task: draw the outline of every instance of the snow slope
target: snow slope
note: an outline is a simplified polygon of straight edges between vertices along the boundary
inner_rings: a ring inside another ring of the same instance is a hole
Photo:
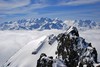
[[[33,30],[35,31],[0,31],[0,67],[3,65],[4,65],[4,62],[5,64],[7,60],[12,56],[20,49],[26,45],[30,42],[32,42],[32,41],[37,39],[43,36],[43,35],[47,36],[54,33],[57,34],[63,32],[59,30],[48,30],[50,31],[47,30],[43,31],[39,32],[41,31],[37,31]]]
[[[36,65],[37,60],[39,57],[41,53],[46,53],[48,55],[52,56],[53,55],[54,57],[55,54],[57,43],[53,44],[52,46],[48,44],[47,37],[48,36],[44,36],[36,40],[34,40],[30,42],[21,49],[13,56],[9,59],[9,60],[5,65],[4,67],[6,67],[8,65],[10,67],[33,67],[34,66],[35,67]],[[38,48],[40,44],[38,44],[42,41],[46,42],[43,44],[43,46],[36,55],[32,54],[33,51],[36,51],[34,50]]]
[[[30,40],[34,38],[37,36],[33,36],[27,32],[20,32],[6,31],[0,31],[0,67],[1,67],[1,65],[5,63],[14,53],[15,55],[15,51],[16,52],[20,49],[30,41],[32,41]]]
[[[38,46],[41,41],[44,41],[45,38],[47,38],[47,36],[53,33],[57,34],[56,35],[64,31],[56,30],[47,30],[43,31],[39,32],[41,31],[21,31],[18,33],[22,34],[21,33],[25,34],[26,33],[27,35],[31,34],[29,35],[33,38],[28,38],[31,40],[29,41],[28,41],[26,45],[24,44],[25,46],[23,47],[15,54],[11,57],[11,56],[10,54],[11,59],[10,57],[9,61],[7,57],[6,61],[7,59],[8,61],[4,64],[4,63],[4,61],[0,59],[2,63],[0,63],[0,65],[4,65],[4,67],[8,67],[6,66],[11,67],[36,67],[36,62],[39,57],[41,53],[45,53],[50,56],[55,56],[55,52],[57,47],[57,42],[55,42],[52,46],[47,43],[48,39],[46,39],[45,43],[36,55],[32,54],[32,53]],[[94,47],[96,47],[96,48],[98,52],[98,59],[100,62],[100,54],[99,50],[100,46],[99,47],[100,42],[100,38],[99,34],[100,36],[100,32],[99,28],[97,31],[96,29],[94,30],[80,31],[79,32],[80,36],[86,39],[87,42],[91,42]],[[11,35],[13,34],[7,31],[6,34],[7,32],[10,33]],[[14,45],[18,45],[16,44],[14,43]],[[13,33],[17,32],[16,31],[14,32]],[[11,40],[10,37],[9,40]],[[10,53],[10,52],[8,49],[9,53]],[[7,55],[6,57],[9,55],[5,54]],[[0,49],[2,50],[1,47]],[[3,31],[2,33],[4,33]],[[8,47],[7,45],[6,47]],[[13,45],[12,47],[14,47]],[[0,56],[1,58],[1,54]],[[16,33],[17,34],[18,32]],[[25,35],[24,36],[25,38]],[[20,40],[20,37],[19,38]],[[8,43],[9,45],[9,42]]]

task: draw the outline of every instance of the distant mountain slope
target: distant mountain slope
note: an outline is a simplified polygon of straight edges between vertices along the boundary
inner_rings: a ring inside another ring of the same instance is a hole
[[[56,19],[45,18],[41,17],[43,18],[31,19],[24,19],[16,21],[13,21],[0,23],[0,30],[34,30],[34,29],[38,30],[53,29],[65,29],[72,25],[74,25],[80,29],[88,29],[99,28],[100,30],[100,23],[96,23],[96,22],[89,20],[67,20],[63,21],[59,19],[56,18]]]
[[[64,23],[66,23],[67,27],[69,26],[73,26],[72,25],[78,28],[79,29],[85,30],[88,29],[100,29],[100,23],[95,22],[91,20],[65,20]]]

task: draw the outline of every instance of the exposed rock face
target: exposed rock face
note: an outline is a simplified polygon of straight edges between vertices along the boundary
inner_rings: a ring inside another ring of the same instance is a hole
[[[76,27],[70,27],[67,31],[58,35],[56,39],[57,39],[58,42],[57,51],[55,51],[56,53],[56,58],[53,59],[53,56],[52,59],[48,59],[50,58],[45,54],[47,56],[42,56],[41,58],[41,55],[38,62],[37,60],[37,67],[44,67],[42,66],[47,67],[45,66],[49,67],[49,66],[52,67],[78,67],[76,66],[80,67],[84,67],[85,64],[87,67],[94,67],[94,64],[99,62],[97,60],[97,55],[98,55],[96,50],[94,46],[93,48],[92,45],[93,44],[86,42],[84,38],[80,37],[78,31]],[[47,65],[51,62],[52,62],[51,65],[52,66],[48,65],[50,66]]]

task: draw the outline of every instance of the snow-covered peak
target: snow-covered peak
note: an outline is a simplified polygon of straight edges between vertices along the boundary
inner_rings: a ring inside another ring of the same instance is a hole
[[[100,28],[100,23],[97,23],[91,20],[67,20],[63,21],[58,18],[53,19],[49,18],[45,17],[47,18],[42,17],[40,18],[27,19],[23,19],[16,21],[12,21],[0,23],[0,30],[34,30],[34,29],[38,30],[53,29],[60,29],[60,30],[69,28],[70,26],[74,26],[78,28],[79,29],[89,29]]]

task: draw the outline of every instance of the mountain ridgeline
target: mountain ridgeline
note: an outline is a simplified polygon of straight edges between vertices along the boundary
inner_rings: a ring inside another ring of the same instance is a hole
[[[97,57],[98,59],[98,54],[96,48],[91,45],[93,44],[86,42],[86,40],[82,37],[80,36],[78,31],[76,27],[70,27],[66,32],[58,34],[58,37],[57,35],[56,39],[58,43],[57,47],[57,51],[55,51],[56,57],[55,59],[53,56],[47,56],[49,55],[45,53],[41,53],[40,57],[37,61],[37,66],[35,67],[100,67],[100,65],[95,66],[95,64],[99,64],[98,60]],[[50,44],[51,46],[53,45],[51,44]]]
[[[89,20],[77,20],[71,21],[73,20],[67,20],[63,21],[59,19],[56,18],[56,19],[45,18],[41,17],[43,18],[31,19],[24,19],[16,21],[12,21],[0,23],[0,30],[43,30],[47,29],[45,30],[55,29],[59,29],[59,30],[68,28],[68,27],[73,25],[77,27],[79,28],[77,29],[83,29],[81,30],[85,29],[83,30],[90,29],[99,28],[100,30],[100,23],[97,23],[93,21]]]
[[[54,31],[52,29],[49,33],[48,31],[49,34],[47,34],[47,31],[43,32],[45,31],[37,31],[41,34],[42,34],[44,35],[38,36],[40,38],[33,39],[30,41],[23,47],[11,57],[3,64],[2,65],[1,67],[100,67],[99,59],[99,55],[98,50],[100,49],[95,49],[100,46],[94,47],[94,45],[97,45],[100,43],[96,43],[96,42],[100,40],[99,39],[97,40],[97,39],[93,37],[92,39],[97,41],[95,42],[94,43],[94,44],[92,42],[88,42],[87,39],[83,38],[76,27],[72,26],[70,27],[65,31],[50,33]],[[88,38],[93,36],[92,34],[92,36],[88,34],[88,36],[85,32],[85,36],[89,39],[91,38]],[[99,37],[95,34],[94,35],[95,37]],[[35,37],[38,34],[38,35],[40,34],[36,33],[34,32],[36,34]],[[32,31],[32,36],[34,36],[34,35]],[[89,33],[91,33],[90,31]],[[46,34],[44,34],[45,32]],[[99,33],[98,34],[99,36]]]

